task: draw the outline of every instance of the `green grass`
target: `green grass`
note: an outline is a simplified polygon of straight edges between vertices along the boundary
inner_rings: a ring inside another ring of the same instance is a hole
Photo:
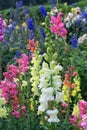
[[[82,0],[76,4],[76,6],[81,7],[83,9],[87,4],[87,0]]]

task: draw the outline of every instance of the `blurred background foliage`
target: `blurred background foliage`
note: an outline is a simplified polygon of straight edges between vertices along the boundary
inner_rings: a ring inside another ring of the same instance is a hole
[[[49,3],[48,4],[51,2],[49,1],[57,1],[55,2],[59,1],[61,3],[67,2],[69,4],[76,2],[77,2],[81,1],[81,0],[26,0],[22,0],[24,5],[28,5],[26,6],[32,5],[45,4]],[[10,8],[14,8],[15,6],[15,2],[19,0],[0,0],[0,10]],[[82,0],[83,1],[83,2],[84,4],[85,2],[86,1],[87,4],[87,1],[86,0],[85,0],[84,1]]]

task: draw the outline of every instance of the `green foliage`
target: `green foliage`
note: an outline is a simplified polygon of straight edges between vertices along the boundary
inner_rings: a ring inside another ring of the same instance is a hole
[[[87,1],[85,0],[80,0],[77,4],[76,2],[76,6],[83,8],[87,5]]]

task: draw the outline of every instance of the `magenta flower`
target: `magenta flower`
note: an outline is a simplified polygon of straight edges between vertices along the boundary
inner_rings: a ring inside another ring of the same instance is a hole
[[[75,124],[78,119],[78,118],[76,115],[72,115],[72,116],[69,120],[71,124]]]
[[[79,104],[79,109],[81,118],[84,114],[86,114],[87,110],[87,102],[85,101],[80,101]]]
[[[85,114],[82,116],[82,120],[80,124],[83,129],[84,127],[84,130],[87,130],[87,114]]]
[[[27,72],[28,68],[29,61],[28,60],[28,56],[26,54],[22,54],[22,58],[20,59],[16,59],[16,60],[19,65],[19,69],[21,73],[23,73]]]
[[[0,13],[0,42],[3,42],[4,41],[5,31],[5,24],[2,18],[2,15]]]
[[[10,102],[12,106],[12,115],[16,118],[20,118],[20,112],[22,112],[22,116],[26,116],[26,106],[21,106],[20,104],[20,100],[19,96],[21,92],[20,91],[18,88],[19,82],[15,80],[15,79],[19,77],[20,73],[25,73],[28,69],[28,63],[29,65],[28,56],[26,54],[22,54],[22,58],[18,59],[16,59],[17,62],[19,66],[18,67],[14,65],[13,64],[7,67],[7,72],[5,72],[3,73],[4,79],[5,80],[0,81],[0,88],[2,91],[2,97],[3,97],[7,100],[5,101],[9,104]]]
[[[20,118],[20,111],[16,110],[12,112],[12,115],[17,118]]]
[[[50,30],[55,34],[57,34],[61,37],[65,37],[67,33],[67,31],[64,26],[64,23],[62,21],[62,13],[60,11],[57,16],[51,16],[50,26]]]

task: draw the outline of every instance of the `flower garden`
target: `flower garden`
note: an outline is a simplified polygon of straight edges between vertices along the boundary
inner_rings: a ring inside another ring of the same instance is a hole
[[[59,3],[53,5],[47,9],[42,5],[37,8],[36,12],[33,7],[23,6],[22,0],[18,2],[16,2],[16,9],[11,9],[7,15],[0,14],[0,130],[87,130],[87,7],[82,8],[78,7],[71,7],[65,3],[61,9]]]

